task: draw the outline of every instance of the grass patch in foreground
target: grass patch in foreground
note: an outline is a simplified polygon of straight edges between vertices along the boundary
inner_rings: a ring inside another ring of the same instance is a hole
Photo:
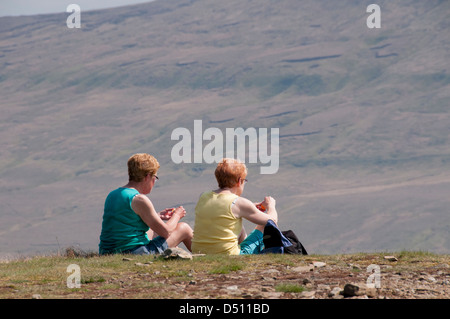
[[[289,283],[280,283],[275,286],[275,291],[280,292],[285,292],[290,293],[288,292],[294,293],[298,293],[302,292],[306,290],[306,288],[301,285]]]
[[[209,271],[210,274],[229,274],[227,273],[238,271],[243,269],[244,267],[244,265],[242,263],[238,262],[230,262],[232,263],[225,264],[214,268]]]

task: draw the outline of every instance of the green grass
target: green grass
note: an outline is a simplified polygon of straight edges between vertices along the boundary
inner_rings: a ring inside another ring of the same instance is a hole
[[[305,287],[304,287],[301,285],[289,283],[280,283],[275,286],[275,291],[280,292],[295,293],[299,293],[305,291]]]
[[[244,267],[243,263],[237,262],[233,262],[223,265],[219,265],[221,266],[216,267],[209,271],[210,274],[227,274],[231,272],[236,272],[234,271],[242,270]]]
[[[105,278],[104,278],[100,276],[92,276],[81,280],[81,284],[86,284],[100,282],[104,282],[106,281]]]

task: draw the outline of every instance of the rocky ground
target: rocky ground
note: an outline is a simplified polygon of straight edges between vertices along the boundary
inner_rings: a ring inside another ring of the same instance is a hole
[[[141,280],[154,282],[156,290],[164,286],[165,292],[176,298],[209,298],[220,299],[224,298],[265,299],[340,299],[348,298],[361,299],[450,299],[450,272],[449,259],[444,257],[420,256],[416,258],[409,254],[401,257],[364,254],[360,255],[326,256],[291,256],[282,262],[282,256],[276,256],[277,260],[262,263],[254,257],[245,260],[245,267],[239,262],[223,267],[222,271],[200,270],[196,266],[185,270],[184,278],[170,275],[170,270],[174,266],[169,263],[162,266],[169,270],[167,275],[161,276],[162,271],[158,270],[139,274]],[[127,298],[127,286],[133,290],[133,280],[126,282],[122,282],[123,296]],[[151,267],[152,263],[134,263],[141,268]],[[194,256],[193,260],[199,260]]]
[[[450,276],[447,268],[428,269],[418,272],[383,272],[386,266],[381,268],[382,273],[380,277],[380,288],[367,286],[367,279],[370,274],[356,265],[349,265],[347,269],[340,267],[325,264],[325,266],[273,267],[257,272],[248,272],[244,271],[231,275],[222,275],[217,278],[211,278],[199,276],[189,284],[179,286],[180,289],[184,289],[189,296],[196,296],[199,292],[207,290],[210,297],[223,298],[235,297],[240,298],[316,298],[320,299],[333,298],[337,299],[346,298],[396,298],[407,299],[450,298]],[[295,285],[302,285],[305,289],[299,293],[295,291]],[[280,282],[287,286],[286,291],[276,287]],[[292,284],[291,293],[288,283]]]
[[[191,273],[192,279],[188,282],[171,284],[169,279],[161,282],[176,294],[186,298],[206,297],[211,298],[247,298],[251,299],[266,298],[273,299],[288,298],[325,299],[329,298],[338,299],[350,298],[361,299],[375,298],[388,299],[437,299],[450,298],[450,266],[444,263],[416,269],[405,267],[401,269],[396,269],[397,260],[375,261],[379,263],[368,269],[367,260],[363,263],[347,263],[343,265],[331,264],[321,261],[314,261],[304,266],[272,265],[263,269],[243,270],[227,274],[213,275],[202,273]]]
[[[0,298],[71,299],[227,299],[450,299],[450,256],[421,253],[400,253],[393,255],[364,253],[345,255],[264,255],[242,256],[187,256],[186,260],[179,256],[153,257],[121,255],[107,256],[66,256],[37,258],[21,261],[0,262]],[[78,264],[81,270],[81,288],[68,288],[67,283],[68,276],[67,267],[72,264]]]

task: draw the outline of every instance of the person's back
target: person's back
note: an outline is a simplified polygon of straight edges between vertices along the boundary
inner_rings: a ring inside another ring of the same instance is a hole
[[[195,209],[195,218],[194,235],[192,243],[192,251],[196,253],[215,254],[222,254],[239,255],[240,249],[238,239],[242,229],[242,219],[234,216],[231,209],[232,203],[239,197],[234,194],[225,193],[219,194],[213,191],[202,193]]]
[[[145,245],[149,243],[149,239],[145,233],[150,229],[132,209],[131,204],[132,198],[140,193],[134,189],[120,187],[109,194],[105,202],[105,206],[99,245],[100,254],[114,253],[126,251],[140,245]]]

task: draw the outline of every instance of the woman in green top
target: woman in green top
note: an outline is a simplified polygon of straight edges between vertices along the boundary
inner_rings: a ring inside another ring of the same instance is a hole
[[[174,247],[183,242],[190,252],[193,233],[192,228],[184,222],[179,222],[186,214],[185,209],[181,206],[174,209],[166,209],[157,213],[151,201],[146,195],[150,193],[158,177],[157,172],[160,166],[156,159],[149,154],[139,153],[129,158],[128,165],[129,183],[113,191],[106,197],[99,248],[99,254],[125,253],[142,254],[150,254],[161,253],[169,247]],[[149,230],[153,230],[154,238],[150,240],[147,234]]]

